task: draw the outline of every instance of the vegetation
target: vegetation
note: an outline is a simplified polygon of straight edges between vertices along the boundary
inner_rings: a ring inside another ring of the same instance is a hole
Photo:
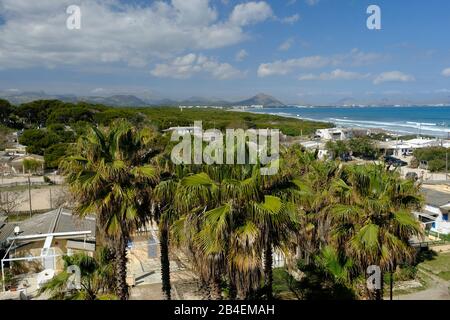
[[[38,169],[42,167],[43,163],[37,160],[33,159],[24,159],[23,162],[23,166],[26,172],[31,173],[35,173],[39,170]]]
[[[347,141],[328,141],[326,145],[326,149],[330,152],[332,159],[336,159],[344,156],[350,154],[354,155],[353,156],[371,160],[376,159],[379,155],[377,148],[374,143],[373,140],[368,137],[357,137],[351,139]]]
[[[379,155],[377,148],[374,143],[370,138],[366,137],[358,137],[350,140],[349,139],[348,145],[350,150],[355,157],[358,157],[366,159],[372,159],[370,160],[376,159]]]
[[[422,204],[418,187],[412,180],[402,180],[398,173],[377,165],[355,166],[341,166],[335,161],[319,161],[314,154],[303,151],[297,146],[282,150],[279,173],[273,176],[261,176],[259,165],[173,165],[169,160],[170,146],[151,129],[135,129],[129,122],[116,122],[108,129],[92,128],[89,134],[79,139],[70,157],[66,157],[61,166],[78,204],[77,210],[80,214],[97,213],[99,228],[115,254],[116,295],[121,299],[127,299],[126,272],[126,244],[135,230],[150,220],[156,221],[160,227],[162,288],[167,299],[171,298],[169,250],[177,248],[185,253],[199,278],[206,299],[271,299],[274,293],[273,252],[283,253],[287,261],[298,261],[289,269],[308,276],[299,283],[290,280],[293,294],[301,298],[312,298],[321,290],[305,291],[312,286],[323,289],[322,297],[381,298],[384,291],[368,292],[364,287],[367,265],[379,265],[383,273],[393,273],[397,266],[414,261],[414,252],[407,242],[411,236],[420,234],[419,226],[411,212]]]
[[[82,253],[79,253],[72,256],[64,256],[64,271],[57,275],[40,289],[40,294],[45,293],[49,295],[51,299],[56,300],[109,300],[116,299],[113,293],[114,285],[114,276],[113,255],[107,248],[102,248],[92,257]],[[80,281],[78,285],[75,279],[70,279],[74,275],[68,268],[74,266],[78,267],[80,271]]]
[[[12,129],[0,124],[0,150],[3,150],[9,146],[9,144],[8,135],[12,133]]]
[[[171,298],[170,254],[172,250],[181,250],[189,260],[189,265],[195,270],[206,299],[270,299],[278,297],[282,278],[292,297],[300,299],[321,298],[360,298],[381,299],[384,288],[370,293],[364,285],[368,265],[378,265],[383,273],[394,273],[397,267],[414,261],[414,252],[407,241],[421,231],[411,212],[422,205],[419,186],[410,180],[402,180],[398,173],[377,165],[342,165],[335,161],[320,161],[315,154],[304,151],[298,146],[282,149],[279,161],[279,172],[272,176],[262,176],[260,164],[220,165],[174,165],[170,160],[171,144],[158,131],[174,126],[192,125],[195,120],[203,120],[204,129],[236,127],[251,128],[279,128],[287,135],[311,134],[316,129],[327,125],[293,119],[220,110],[160,108],[115,109],[83,103],[74,105],[55,101],[41,101],[22,105],[12,111],[26,129],[20,139],[33,151],[44,155],[48,167],[60,167],[76,203],[76,212],[81,215],[96,214],[101,244],[110,253],[106,270],[100,258],[71,257],[69,262],[81,266],[84,287],[71,293],[61,286],[69,274],[63,273],[49,283],[47,290],[57,299],[97,299],[111,293],[123,300],[128,299],[126,247],[135,231],[152,221],[158,223],[161,255],[162,290],[167,299]],[[377,156],[370,139],[356,138],[347,143],[331,143],[327,145],[336,158],[349,151],[360,157],[373,158]],[[274,271],[274,253],[284,255],[288,269]]]
[[[182,111],[177,108],[170,107],[160,108],[116,108],[82,102],[76,104],[63,102],[56,100],[40,100],[22,104],[17,107],[11,106],[7,100],[0,100],[0,151],[6,147],[6,135],[14,129],[25,129],[19,137],[19,142],[27,147],[27,152],[44,156],[46,168],[51,169],[57,168],[61,159],[65,156],[65,152],[78,138],[86,133],[92,125],[101,126],[109,126],[118,119],[126,119],[135,126],[146,126],[161,130],[176,126],[192,126],[194,121],[202,120],[205,129],[216,128],[223,130],[227,128],[245,128],[263,129],[270,128],[279,129],[285,134],[290,136],[309,135],[314,133],[316,129],[329,127],[333,125],[323,123],[293,119],[270,115],[233,112],[211,109],[186,109]]]
[[[149,129],[138,131],[126,122],[117,122],[109,129],[100,130],[94,127],[86,136],[80,137],[75,147],[74,154],[63,161],[61,167],[67,182],[78,204],[77,211],[81,216],[96,213],[100,230],[104,235],[115,254],[116,295],[122,300],[127,299],[128,291],[126,280],[126,247],[133,232],[148,221],[150,209],[148,205],[150,191],[157,179],[157,173],[155,168],[148,164],[149,159],[152,155],[152,144],[154,140],[155,133]]]
[[[430,147],[428,148],[416,149],[414,152],[414,157],[419,161],[426,161],[428,164],[428,169],[432,172],[443,172],[446,168],[450,167],[450,156],[447,155],[450,153],[450,149],[441,147]],[[449,162],[446,164],[446,160]]]
[[[438,276],[447,281],[450,281],[450,253],[440,253],[438,254],[433,256],[433,258],[427,261],[425,261],[420,264],[419,263],[419,268],[422,268]]]

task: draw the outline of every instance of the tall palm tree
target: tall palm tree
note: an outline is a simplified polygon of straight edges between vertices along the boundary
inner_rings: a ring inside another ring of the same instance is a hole
[[[380,267],[382,272],[392,272],[399,263],[412,261],[415,251],[410,247],[408,242],[412,236],[420,235],[421,231],[418,223],[414,218],[411,211],[416,208],[421,206],[422,202],[418,185],[409,180],[402,180],[398,174],[378,165],[368,166],[349,166],[342,170],[340,179],[334,183],[333,188],[337,196],[338,202],[330,207],[330,216],[334,224],[333,238],[339,250],[354,261],[361,274],[365,274],[367,266],[376,265]],[[375,299],[382,299],[383,293],[383,287],[376,290]]]
[[[156,168],[148,164],[155,151],[152,147],[156,134],[150,129],[137,130],[124,120],[115,123],[108,129],[100,129],[93,127],[87,135],[80,137],[74,148],[74,155],[66,158],[61,164],[61,168],[67,182],[77,202],[76,212],[83,216],[94,212],[97,216],[98,227],[113,248],[116,259],[116,276],[117,286],[116,291],[119,298],[125,300],[128,296],[128,287],[126,281],[127,269],[126,247],[134,230],[145,224],[149,219],[150,215],[149,206],[149,199],[152,188],[158,181],[158,174]]]
[[[246,165],[234,166],[204,166],[200,172],[183,178],[180,182],[180,189],[174,201],[179,209],[183,214],[181,219],[175,226],[176,233],[182,237],[190,250],[192,260],[204,282],[210,285],[213,299],[222,299],[223,281],[227,281],[230,287],[230,294],[233,299],[236,293],[241,298],[249,297],[259,288],[261,259],[261,249],[258,241],[260,233],[251,215],[255,202],[260,202],[263,196],[258,190],[257,178],[259,174],[254,167]]]

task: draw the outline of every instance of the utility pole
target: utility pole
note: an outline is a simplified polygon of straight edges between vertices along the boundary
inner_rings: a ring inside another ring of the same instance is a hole
[[[28,185],[29,201],[29,205],[30,219],[32,216],[32,207],[31,190],[31,186],[30,175],[28,175]]]
[[[50,210],[54,209],[53,208],[52,201],[52,190],[51,185],[49,189],[50,197]]]
[[[446,152],[446,179],[445,179],[447,182],[448,178],[448,149]]]

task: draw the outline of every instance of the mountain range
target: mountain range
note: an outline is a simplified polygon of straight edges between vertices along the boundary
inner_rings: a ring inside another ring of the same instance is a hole
[[[132,95],[93,96],[58,95],[48,94],[42,91],[36,92],[0,92],[0,97],[9,101],[13,104],[17,105],[37,100],[47,99],[57,99],[66,102],[86,102],[121,107],[157,106],[240,106],[262,105],[265,107],[282,107],[286,105],[272,96],[265,94],[258,94],[251,98],[245,100],[233,102],[219,99],[209,99],[201,97],[193,97],[184,100],[162,99],[156,99],[142,98]]]
[[[228,101],[223,99],[219,99],[199,97],[193,97],[186,99],[177,100],[173,99],[161,99],[149,97],[140,97],[129,94],[119,94],[108,96],[85,96],[53,94],[48,94],[42,91],[34,92],[4,91],[0,91],[0,97],[5,99],[16,105],[42,99],[57,99],[66,102],[86,102],[121,107],[160,106],[222,106],[226,107],[237,106],[242,106],[261,105],[266,108],[272,108],[285,107],[289,105],[312,106],[392,106],[396,105],[403,106],[418,105],[416,106],[439,105],[450,105],[450,96],[446,95],[442,95],[434,97],[426,97],[413,99],[410,97],[378,97],[374,96],[363,99],[349,96],[338,100],[325,103],[318,104],[311,101],[303,101],[292,104],[286,104],[277,99],[272,96],[262,93],[256,95],[248,99],[237,101]]]

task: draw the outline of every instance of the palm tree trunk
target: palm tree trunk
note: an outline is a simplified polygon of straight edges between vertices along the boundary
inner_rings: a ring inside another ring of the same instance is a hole
[[[212,299],[217,300],[221,300],[222,298],[222,294],[220,277],[216,276],[215,276],[213,280],[211,282],[211,291]]]
[[[384,279],[384,275],[382,271],[381,272],[380,277],[381,277],[380,284],[382,286],[378,289],[376,289],[375,296],[375,300],[379,301],[383,300]]]
[[[126,240],[122,237],[118,242],[116,249],[116,257],[115,255],[116,261],[116,282],[117,280],[116,287],[116,293],[120,300],[128,300],[128,286],[126,280],[127,274],[127,270],[126,263],[127,265],[126,250]]]
[[[171,300],[171,287],[170,270],[169,247],[169,235],[167,223],[163,223],[160,229],[160,254],[161,268],[162,286],[162,290],[166,300]]]
[[[272,246],[270,241],[269,240],[266,244],[264,259],[264,269],[265,279],[264,277],[265,284],[266,296],[269,301],[273,298],[272,283],[273,285],[273,253]]]
[[[390,272],[390,299],[392,302],[393,298],[393,288],[394,280],[393,278],[394,274],[392,270]]]

